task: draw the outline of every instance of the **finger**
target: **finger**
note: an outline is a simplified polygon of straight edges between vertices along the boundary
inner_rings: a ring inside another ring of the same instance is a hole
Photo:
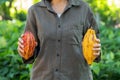
[[[100,43],[100,39],[97,39],[96,37],[95,41],[99,43]]]
[[[36,41],[35,43],[36,47],[38,44]]]
[[[102,49],[100,48],[93,48],[94,51],[100,51]]]
[[[18,48],[18,52],[21,57],[25,57],[24,56],[23,50],[22,52],[18,46],[17,50]]]
[[[94,48],[99,47],[101,47],[101,44],[94,44],[93,48],[94,46]]]
[[[20,43],[23,43],[23,40],[20,38],[18,39]]]
[[[22,38],[24,34],[21,34],[21,36]]]
[[[18,42],[18,46],[22,48],[24,48],[24,44],[23,46],[20,42]]]
[[[24,53],[24,50],[19,47],[18,46],[18,51],[21,51],[19,52]]]
[[[97,52],[92,54],[95,56],[99,56],[100,54],[100,52]]]
[[[18,50],[19,55],[22,57],[24,57],[22,53],[23,52],[21,52]]]

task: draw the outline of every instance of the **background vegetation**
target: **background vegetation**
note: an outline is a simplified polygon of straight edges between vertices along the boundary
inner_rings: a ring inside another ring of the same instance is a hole
[[[0,0],[0,80],[29,80],[30,75],[30,71],[32,66],[31,64],[26,64],[28,65],[23,64],[21,59],[17,51],[17,44],[18,38],[23,31],[25,23],[27,11],[27,9],[21,8],[19,9],[15,6],[14,6],[17,0]],[[84,0],[88,2],[94,12],[96,16],[96,20],[97,20],[100,27],[100,36],[102,47],[102,58],[100,63],[95,63],[91,65],[92,73],[93,71],[94,80],[120,80],[120,46],[120,25],[120,7],[115,4],[111,1],[116,1],[114,0]],[[34,0],[31,2],[35,3],[39,1],[40,0]],[[110,1],[112,2],[110,5]]]

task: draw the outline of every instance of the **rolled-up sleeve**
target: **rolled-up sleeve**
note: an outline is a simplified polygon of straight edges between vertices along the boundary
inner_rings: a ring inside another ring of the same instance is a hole
[[[29,31],[34,35],[35,39],[38,44],[35,49],[32,57],[31,57],[27,60],[26,60],[23,58],[22,58],[24,63],[33,63],[34,61],[34,60],[38,54],[39,50],[40,50],[39,46],[40,44],[37,34],[37,30],[36,23],[34,15],[34,9],[30,7],[28,11],[26,23],[25,27],[24,32]]]
[[[85,35],[85,34],[90,27],[91,29],[91,27],[95,30],[97,38],[100,38],[99,34],[101,34],[99,32],[98,25],[96,21],[95,17],[91,9],[90,8],[89,6],[87,16],[86,15],[86,20],[84,25],[84,29],[83,33],[84,31],[83,35]],[[99,62],[101,58],[101,53],[100,56],[98,56],[95,60],[95,62]]]

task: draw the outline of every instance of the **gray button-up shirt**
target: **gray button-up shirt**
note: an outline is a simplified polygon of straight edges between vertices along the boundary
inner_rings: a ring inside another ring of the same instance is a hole
[[[81,43],[84,36],[88,28],[89,28],[92,26],[96,31],[97,37],[99,32],[92,12],[87,4],[81,0],[69,0],[69,4],[68,4],[60,18],[57,15],[52,8],[49,2],[45,0],[31,6],[28,12],[27,20],[26,24],[25,31],[31,31],[34,35],[38,44],[38,45],[35,50],[34,55],[30,59],[26,60],[24,60],[25,63],[29,63],[34,62],[32,70],[31,79],[32,80],[93,80],[92,77],[92,75],[89,66],[84,58],[82,51],[82,47]]]

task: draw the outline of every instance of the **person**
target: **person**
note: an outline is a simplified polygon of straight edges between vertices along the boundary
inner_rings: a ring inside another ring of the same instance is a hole
[[[95,44],[94,45],[93,50],[97,53],[94,53],[94,56],[96,56],[95,62],[99,62],[100,60],[100,49],[101,51],[100,45],[101,47],[99,36],[99,30],[93,13],[87,3],[81,0],[42,0],[42,1],[35,4],[30,7],[28,11],[27,19],[25,28],[24,32],[27,31],[31,31],[33,34],[37,42],[37,45],[34,51],[34,55],[27,60],[23,59],[24,63],[33,63],[30,80],[93,80],[92,75],[90,68],[85,59],[82,52],[82,43],[81,45],[84,36],[87,30],[92,26],[92,27],[96,32],[97,37],[96,41],[99,43]],[[18,51],[22,58],[22,53],[24,53],[23,48],[24,48],[23,43],[24,43],[21,37],[20,37],[18,41]]]

